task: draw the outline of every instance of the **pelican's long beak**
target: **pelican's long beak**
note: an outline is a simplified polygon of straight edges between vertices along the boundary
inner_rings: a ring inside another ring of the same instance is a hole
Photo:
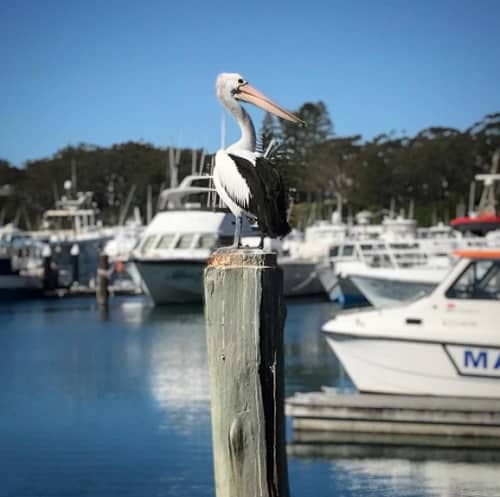
[[[304,124],[306,123],[297,116],[278,105],[256,89],[247,83],[240,86],[237,93],[233,96],[237,99],[251,103],[266,111],[271,113],[281,118],[296,124]]]

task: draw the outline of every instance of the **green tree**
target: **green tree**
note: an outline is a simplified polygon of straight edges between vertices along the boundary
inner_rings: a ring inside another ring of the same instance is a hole
[[[300,126],[281,120],[282,137],[287,154],[289,158],[286,171],[291,183],[299,190],[306,192],[313,192],[313,186],[310,180],[315,173],[313,168],[316,161],[314,159],[314,147],[324,142],[333,135],[333,126],[326,105],[321,101],[317,103],[306,103],[295,113],[307,124],[304,126]]]
[[[281,129],[276,117],[272,114],[267,111],[264,117],[262,123],[259,133],[259,143],[263,153],[267,148],[273,140],[280,142],[282,139]]]

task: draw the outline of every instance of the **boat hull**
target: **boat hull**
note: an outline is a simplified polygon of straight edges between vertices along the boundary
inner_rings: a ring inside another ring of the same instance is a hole
[[[278,263],[282,269],[283,273],[283,281],[284,295],[287,297],[320,295],[325,293],[322,285],[319,279],[316,267],[316,263],[307,261],[293,260],[288,261],[278,260]]]
[[[369,303],[363,294],[352,281],[335,273],[334,266],[329,264],[324,264],[319,266],[318,265],[319,278],[323,288],[330,301],[348,306],[363,306]]]
[[[31,276],[25,276],[17,274],[11,274],[9,275],[0,275],[0,300],[15,300],[23,298],[27,298],[36,297],[42,295],[42,284],[41,279]]]
[[[27,274],[13,269],[12,260],[10,256],[0,255],[0,301],[8,301],[20,299],[41,296],[43,287],[42,278],[33,274]]]
[[[328,344],[340,360],[359,392],[410,395],[426,395],[483,398],[500,398],[500,348],[492,347],[479,347],[474,345],[377,338],[367,338],[327,332],[326,336]]]
[[[143,290],[148,294],[156,305],[175,303],[191,303],[202,302],[203,298],[203,272],[206,265],[206,261],[177,260],[164,261],[141,261],[135,260],[134,264],[141,277]]]
[[[60,278],[59,283],[63,286],[68,286],[72,283],[72,261],[71,250],[74,245],[78,245],[79,251],[78,259],[79,273],[78,282],[82,285],[92,285],[95,279],[99,260],[99,254],[102,250],[106,242],[110,240],[109,236],[100,235],[92,238],[77,238],[66,240],[50,242],[52,253],[52,259],[58,269]]]
[[[341,303],[348,306],[365,305],[369,303],[364,295],[359,288],[355,285],[351,279],[343,276],[338,276],[338,287],[340,290],[340,296],[338,300]]]
[[[134,260],[134,265],[136,272],[132,270],[133,279],[137,282],[136,271],[140,277],[142,288],[157,305],[173,303],[189,303],[202,302],[204,297],[203,280],[203,272],[206,265],[206,260],[198,261],[185,260],[171,261],[144,261]],[[317,277],[314,263],[300,263],[294,262],[281,265],[284,276],[284,295],[288,297],[317,295],[323,293],[323,288]]]

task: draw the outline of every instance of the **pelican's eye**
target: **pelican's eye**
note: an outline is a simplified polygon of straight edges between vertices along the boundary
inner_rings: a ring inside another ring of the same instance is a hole
[[[240,88],[248,84],[244,79],[240,78],[237,81],[237,86],[231,91],[232,95],[235,95],[241,92]]]

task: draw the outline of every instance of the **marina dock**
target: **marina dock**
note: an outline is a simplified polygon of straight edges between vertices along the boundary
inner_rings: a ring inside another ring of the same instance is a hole
[[[363,394],[355,393],[335,393],[329,390],[309,393],[297,393],[286,400],[286,414],[292,417],[293,439],[287,450],[296,455],[333,455],[337,453],[336,445],[395,446],[429,447],[461,449],[500,449],[500,401],[491,399],[452,398]]]

